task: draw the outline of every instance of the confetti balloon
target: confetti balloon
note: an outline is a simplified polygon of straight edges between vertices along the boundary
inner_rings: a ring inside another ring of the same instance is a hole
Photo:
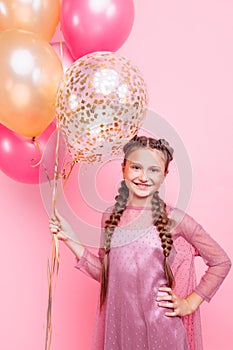
[[[141,73],[138,68],[127,59],[110,52],[95,52],[82,57],[75,62],[69,67],[61,80],[56,99],[56,113],[58,125],[63,135],[68,149],[72,157],[75,161],[84,163],[101,162],[106,155],[117,155],[121,152],[123,144],[133,137],[141,125],[145,115],[148,103],[148,96],[146,86]]]

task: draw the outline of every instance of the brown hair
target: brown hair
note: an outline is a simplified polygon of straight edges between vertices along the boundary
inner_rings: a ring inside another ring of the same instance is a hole
[[[110,251],[111,241],[112,235],[120,220],[121,216],[125,210],[129,194],[129,191],[124,180],[123,180],[118,191],[119,192],[115,199],[116,201],[110,216],[105,222],[105,237],[104,250],[105,252],[102,269],[101,287],[100,298],[100,308],[104,302],[107,293],[108,275],[108,255]],[[159,196],[158,191],[156,191],[153,196],[152,201],[152,215],[153,225],[155,225],[159,233],[164,256],[164,268],[168,286],[172,287],[174,283],[174,278],[169,263],[168,259],[173,243],[170,231],[172,220],[168,218],[166,207],[166,205],[163,200]],[[128,155],[134,150],[138,148],[147,148],[159,150],[163,153],[165,160],[165,174],[167,174],[170,161],[173,159],[173,150],[166,140],[150,138],[143,136],[139,136],[135,135],[123,148],[124,154],[124,164],[125,166]]]

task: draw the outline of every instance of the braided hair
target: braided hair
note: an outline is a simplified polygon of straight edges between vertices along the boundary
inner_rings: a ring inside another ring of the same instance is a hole
[[[118,191],[118,195],[115,198],[116,201],[111,214],[109,218],[105,222],[105,236],[104,249],[105,253],[103,262],[102,273],[101,285],[100,302],[100,307],[101,307],[105,299],[107,291],[108,271],[108,255],[110,250],[111,240],[114,231],[120,220],[121,216],[125,210],[129,194],[129,191],[126,185],[124,180],[123,180],[120,187]]]
[[[112,236],[116,227],[117,227],[121,217],[126,207],[129,195],[129,191],[124,180],[123,180],[119,189],[118,194],[115,198],[116,201],[109,218],[105,222],[105,236],[104,251],[105,251],[102,268],[101,288],[100,297],[100,308],[103,304],[107,293],[108,275],[108,260],[110,249]],[[167,217],[166,205],[162,199],[158,196],[158,191],[156,191],[153,196],[152,201],[152,215],[153,225],[155,225],[159,233],[164,256],[164,269],[168,286],[172,287],[174,283],[174,278],[169,263],[168,259],[173,243],[170,231],[172,220]],[[155,149],[161,151],[165,160],[165,174],[168,174],[168,167],[170,162],[173,158],[173,150],[165,139],[157,139],[140,136],[135,135],[123,148],[124,154],[124,160],[123,164],[125,165],[129,154],[136,149],[141,148],[146,148]]]
[[[166,205],[164,201],[160,198],[157,191],[153,194],[152,203],[152,215],[153,223],[156,227],[159,233],[159,236],[161,241],[161,245],[163,249],[164,259],[164,269],[167,281],[167,285],[170,287],[174,287],[174,278],[168,259],[173,243],[172,236],[170,231],[172,223],[172,220],[168,218],[166,209]]]

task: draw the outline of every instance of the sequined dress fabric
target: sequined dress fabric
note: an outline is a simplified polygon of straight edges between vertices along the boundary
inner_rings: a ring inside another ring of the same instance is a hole
[[[166,285],[166,281],[163,264],[164,258],[160,240],[157,229],[151,223],[151,209],[147,208],[128,206],[122,215],[119,225],[115,230],[111,242],[111,249],[109,255],[109,276],[106,300],[100,312],[98,307],[93,342],[93,350],[132,350],[136,349],[145,350],[202,350],[202,344],[200,318],[199,310],[185,318],[164,316],[167,309],[157,306],[156,296],[160,293],[157,288]],[[173,218],[180,224],[174,228],[173,233],[174,244],[169,258],[176,281],[175,293],[181,297],[185,297],[194,290],[206,300],[209,301],[219,287],[229,270],[230,266],[229,258],[219,245],[210,237],[198,223],[188,215],[180,211],[172,209]],[[86,249],[84,255],[77,262],[76,267],[100,282],[101,269],[103,258],[103,250],[100,248],[98,257]],[[195,255],[201,255],[209,267],[200,282],[196,285],[194,265],[194,259]],[[109,213],[105,213],[104,221]]]

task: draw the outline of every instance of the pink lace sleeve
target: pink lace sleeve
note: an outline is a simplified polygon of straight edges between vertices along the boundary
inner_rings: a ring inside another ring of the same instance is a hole
[[[84,252],[81,258],[79,259],[77,259],[75,267],[90,277],[91,277],[99,282],[100,280],[102,263],[101,262],[100,257],[91,252],[86,248],[85,248]]]
[[[101,224],[101,229],[100,244],[98,252],[98,256],[93,253],[86,248],[85,247],[84,253],[80,259],[76,259],[76,263],[75,267],[90,277],[91,277],[99,282],[100,282],[101,278],[102,265],[104,256],[104,224],[109,215],[110,211],[111,210],[108,210],[103,214]]]
[[[194,290],[204,299],[209,302],[219,288],[223,281],[227,275],[231,267],[231,262],[228,256],[221,246],[204,230],[202,226],[195,221],[192,217],[179,211],[175,210],[175,215],[173,212],[172,217],[181,219],[181,214],[183,218],[180,223],[176,230],[182,236],[194,247],[195,251],[195,255],[202,257],[204,261],[208,268],[202,277],[199,283]]]

